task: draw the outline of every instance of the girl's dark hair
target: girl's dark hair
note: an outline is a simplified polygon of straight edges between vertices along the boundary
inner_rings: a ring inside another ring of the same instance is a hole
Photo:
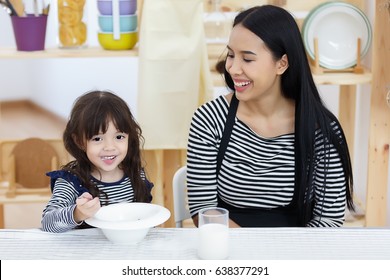
[[[107,91],[92,91],[86,93],[78,98],[74,104],[67,124],[63,135],[63,139],[65,148],[75,159],[64,166],[63,169],[67,170],[78,177],[83,185],[94,197],[99,195],[99,190],[91,180],[90,176],[93,166],[87,156],[84,148],[86,141],[90,139],[101,132],[105,133],[107,131],[109,122],[112,121],[117,129],[121,132],[128,134],[128,150],[125,158],[120,165],[124,172],[130,179],[134,190],[135,200],[139,202],[149,202],[150,198],[145,182],[140,176],[143,171],[141,161],[141,144],[143,144],[142,130],[135,120],[126,102],[116,95]]]
[[[340,155],[346,180],[346,193],[347,205],[349,209],[354,209],[353,200],[353,179],[351,162],[348,148],[343,130],[337,118],[324,106],[313,79],[299,28],[291,14],[282,8],[271,5],[255,6],[237,15],[232,26],[240,24],[262,39],[277,61],[285,54],[288,56],[289,67],[283,74],[281,78],[281,87],[284,96],[294,100],[296,105],[295,114],[295,191],[298,196],[297,201],[299,221],[304,226],[312,217],[314,186],[313,178],[314,164],[315,130],[321,130],[323,137],[324,156],[329,155],[329,143],[333,144]],[[227,86],[234,91],[234,85],[231,77],[225,68],[224,75]],[[329,164],[329,157],[325,165],[325,175]],[[325,191],[326,178],[325,176],[324,191]]]

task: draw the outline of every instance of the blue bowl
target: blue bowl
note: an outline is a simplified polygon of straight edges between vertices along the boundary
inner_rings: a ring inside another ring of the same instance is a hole
[[[120,32],[128,32],[135,31],[137,28],[137,15],[135,14],[133,15],[123,15],[119,16],[119,22]],[[109,15],[99,15],[98,18],[98,23],[101,31],[104,32],[113,32],[113,16]]]

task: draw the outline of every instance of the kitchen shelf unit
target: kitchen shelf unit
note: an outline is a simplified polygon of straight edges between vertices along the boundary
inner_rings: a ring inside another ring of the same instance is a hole
[[[133,57],[138,56],[138,50],[139,49],[135,48],[131,50],[117,51],[105,50],[100,47],[85,47],[87,48],[71,49],[50,48],[40,51],[30,51],[32,52],[24,51],[18,51],[13,48],[4,48],[0,49],[0,59],[32,59],[55,58],[77,58],[100,57],[119,57],[128,56]]]

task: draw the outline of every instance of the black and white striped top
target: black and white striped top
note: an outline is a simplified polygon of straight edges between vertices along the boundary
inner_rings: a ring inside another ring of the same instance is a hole
[[[292,200],[294,192],[294,134],[288,134],[270,138],[264,138],[257,134],[237,118],[234,125],[218,178],[216,174],[217,155],[225,123],[229,104],[223,95],[198,108],[193,117],[191,124],[188,143],[187,162],[187,180],[189,207],[192,216],[198,213],[200,209],[212,206],[217,206],[217,195],[224,202],[234,207],[246,209],[253,208],[272,209],[288,205]],[[343,225],[346,203],[346,181],[339,156],[332,144],[328,151],[329,163],[325,191],[323,186],[324,172],[324,154],[320,130],[316,134],[315,151],[314,190],[315,202],[313,213],[313,219],[306,225],[311,227],[330,226],[336,227]]]
[[[73,184],[74,183],[59,177],[55,182],[54,188],[52,196],[43,212],[41,224],[42,226],[42,230],[50,232],[64,232],[73,229],[82,224],[83,223],[78,223],[74,220],[73,213],[76,206],[76,200],[80,194]],[[127,177],[123,177],[120,181],[112,183],[107,183],[96,180],[98,179],[93,178],[98,188],[106,194],[108,198],[102,193],[99,198],[101,205],[107,205],[122,202],[134,202],[134,191],[130,179]]]

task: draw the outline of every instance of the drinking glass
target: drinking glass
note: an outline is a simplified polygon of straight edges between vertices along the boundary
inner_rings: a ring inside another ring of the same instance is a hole
[[[198,229],[199,233],[198,256],[202,259],[214,260],[223,259],[227,259],[229,254],[229,214],[228,210],[222,208],[216,207],[209,208],[203,209],[199,212],[199,220]]]
[[[225,44],[228,42],[228,38],[230,31],[230,22],[224,12],[220,9],[221,0],[211,0],[212,7],[210,12],[204,14],[204,26],[206,42],[209,43],[220,43]]]

